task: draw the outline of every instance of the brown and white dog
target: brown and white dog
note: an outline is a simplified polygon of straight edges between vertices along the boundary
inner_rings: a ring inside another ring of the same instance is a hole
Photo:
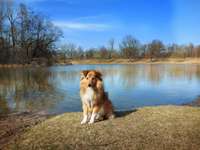
[[[91,124],[97,121],[99,121],[105,119],[114,118],[113,107],[111,102],[108,98],[108,94],[104,91],[104,88],[102,79],[102,75],[99,71],[91,70],[86,70],[81,72],[80,87],[80,94],[82,103],[83,113],[83,119],[81,122],[81,124],[85,124],[87,123]]]

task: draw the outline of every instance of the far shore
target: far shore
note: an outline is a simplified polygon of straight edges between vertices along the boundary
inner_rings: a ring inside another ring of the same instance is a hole
[[[200,58],[164,58],[160,59],[162,58],[158,59],[152,59],[154,60],[146,59],[69,59],[65,62],[64,62],[60,60],[59,61],[58,63],[55,63],[51,65],[41,64],[4,64],[0,64],[0,68],[6,68],[29,67],[38,67],[55,66],[63,66],[81,64],[200,64]]]
[[[41,67],[56,66],[63,66],[72,65],[72,63],[56,63],[51,65],[41,64],[35,64],[37,65],[33,64],[35,65],[31,64],[0,64],[0,68],[15,68],[30,67]]]
[[[138,60],[130,59],[91,59],[75,60],[71,60],[71,63],[74,64],[200,64],[200,58],[184,58],[164,58],[162,59],[153,59],[152,61],[149,59],[136,59]]]

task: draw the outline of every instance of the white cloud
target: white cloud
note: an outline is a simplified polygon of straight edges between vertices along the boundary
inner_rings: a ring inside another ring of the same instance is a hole
[[[87,16],[83,16],[76,18],[75,18],[72,20],[70,20],[76,22],[79,21],[77,22],[82,21],[89,21],[87,20],[91,21],[100,20],[110,19],[108,14],[101,14],[97,15],[93,15]]]
[[[83,30],[92,30],[99,31],[106,30],[110,28],[111,28],[111,26],[107,24],[99,23],[88,23],[72,22],[67,22],[59,21],[55,21],[54,23],[55,25],[64,29],[68,29]]]
[[[43,2],[47,2],[50,0],[14,0],[18,3],[29,3],[27,4],[32,3],[35,4],[33,3]],[[53,0],[51,1],[61,2],[66,0]],[[72,2],[70,1],[68,2],[66,2],[70,4]]]
[[[69,5],[81,4],[80,3],[82,2],[78,0],[14,0],[18,3],[22,3],[20,2],[25,3],[23,2],[27,3],[31,3],[34,4],[35,3],[44,2],[48,3],[49,1],[60,2],[64,2]]]

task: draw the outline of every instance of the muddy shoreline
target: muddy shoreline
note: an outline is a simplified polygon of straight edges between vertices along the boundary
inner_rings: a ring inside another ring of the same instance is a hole
[[[182,105],[187,106],[200,107],[200,97],[197,98],[197,99],[188,103]]]
[[[20,137],[20,135],[26,131],[33,126],[38,125],[36,124],[40,123],[45,120],[52,117],[54,115],[49,115],[42,112],[24,112],[22,113],[13,113],[5,115],[0,115],[0,149],[2,149],[9,144],[9,142],[14,140]]]

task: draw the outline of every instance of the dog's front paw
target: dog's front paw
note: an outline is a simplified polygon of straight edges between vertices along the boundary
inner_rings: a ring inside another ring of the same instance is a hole
[[[87,117],[84,117],[82,121],[81,120],[81,124],[86,124],[88,121]]]
[[[83,120],[82,119],[81,124],[86,124],[87,122],[87,120]]]
[[[93,124],[95,121],[92,119],[91,119],[88,124]]]
[[[90,119],[89,124],[93,124],[95,122],[96,114],[92,114],[91,118]]]

